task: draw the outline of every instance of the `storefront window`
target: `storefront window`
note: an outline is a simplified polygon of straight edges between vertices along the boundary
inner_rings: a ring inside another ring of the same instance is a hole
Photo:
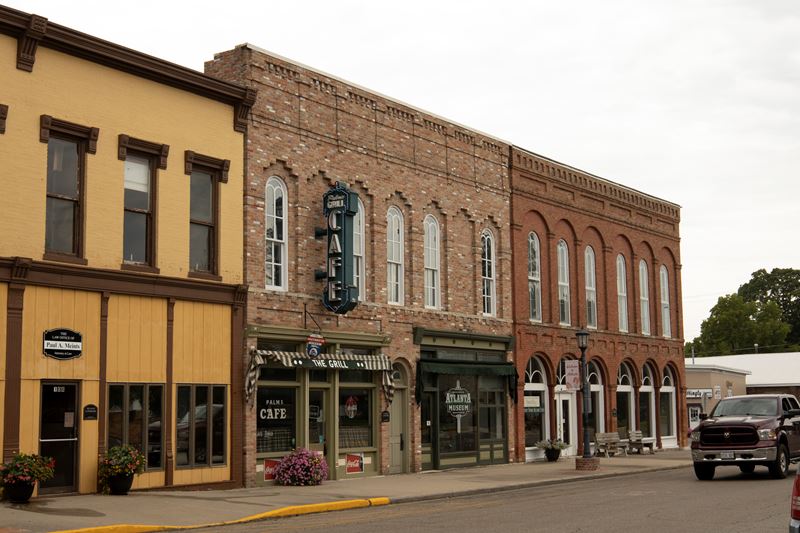
[[[504,422],[505,416],[504,393],[501,391],[488,391],[480,390],[480,397],[479,436],[481,440],[502,440],[504,437]]]
[[[262,386],[257,388],[257,404],[256,408],[257,422],[257,453],[286,452],[296,447],[296,388],[266,387]]]
[[[372,446],[372,428],[371,389],[359,388],[339,388],[339,448],[359,448]]]
[[[661,392],[660,395],[659,407],[660,423],[660,431],[662,436],[671,436],[675,434],[672,426],[672,392]]]
[[[650,404],[651,392],[640,391],[639,398],[639,402],[640,422],[639,427],[645,437],[651,437],[653,434],[651,427],[651,415]]]
[[[109,448],[129,443],[147,455],[147,469],[162,468],[162,433],[163,385],[111,384],[108,390],[108,408],[107,412],[108,428],[107,444]]]
[[[475,397],[477,390],[477,379],[473,376],[440,375],[439,382],[439,437],[440,453],[447,453],[468,452],[477,450],[476,435]]]
[[[526,447],[533,447],[538,442],[545,438],[544,408],[545,409],[544,391],[525,391],[524,397],[525,435],[525,443]]]
[[[629,419],[630,409],[629,401],[630,399],[630,392],[618,392],[617,391],[616,395],[617,425],[619,434],[621,438],[627,438],[628,432],[631,428]]]
[[[177,453],[176,462],[177,466],[206,466],[225,463],[226,421],[226,386],[192,385],[178,385],[177,390],[177,417],[176,434],[177,438],[176,449]]]

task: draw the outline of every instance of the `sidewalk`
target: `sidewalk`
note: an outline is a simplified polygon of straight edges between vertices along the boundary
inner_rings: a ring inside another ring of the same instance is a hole
[[[285,487],[277,486],[219,491],[161,491],[133,492],[126,496],[91,495],[39,497],[24,505],[0,502],[0,533],[45,532],[116,525],[188,526],[197,526],[260,517],[291,515],[448,497],[615,476],[691,466],[689,450],[660,451],[653,455],[601,458],[600,467],[596,472],[575,471],[574,458],[564,458],[554,463],[507,464],[414,474],[373,477],[326,482],[316,487]],[[155,530],[151,528],[114,527],[114,533],[129,533]],[[112,531],[112,528],[103,528],[98,531]]]

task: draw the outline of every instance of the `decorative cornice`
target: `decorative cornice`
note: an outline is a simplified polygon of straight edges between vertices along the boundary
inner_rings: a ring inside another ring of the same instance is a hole
[[[156,143],[135,138],[129,136],[121,133],[118,137],[118,160],[126,160],[128,149],[145,153],[150,155],[154,155],[158,157],[157,168],[164,170],[167,168],[167,160],[169,153],[169,145]]]
[[[220,159],[187,150],[185,153],[185,174],[191,175],[194,166],[199,166],[211,169],[219,173],[219,181],[223,183],[228,183],[228,173],[230,165],[230,160],[224,159]]]
[[[112,43],[48,21],[43,17],[32,15],[0,5],[0,32],[18,39],[18,66],[21,70],[32,71],[37,46],[43,46],[115,69],[230,105],[234,107],[246,105],[248,98],[248,89],[228,82],[222,81],[194,70]],[[240,118],[245,111],[235,108],[233,126],[236,131],[242,131]]]
[[[32,258],[15,257],[11,266],[11,281],[23,281],[27,278],[32,262]]]
[[[87,152],[91,154],[95,154],[97,149],[97,143],[99,136],[99,128],[80,125],[70,122],[55,118],[49,115],[40,115],[40,142],[45,143],[49,141],[50,135],[53,131],[88,140],[86,147]]]

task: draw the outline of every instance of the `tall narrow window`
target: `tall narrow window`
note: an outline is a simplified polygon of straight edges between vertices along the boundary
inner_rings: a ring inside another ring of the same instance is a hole
[[[110,384],[108,388],[108,402],[106,415],[108,423],[107,436],[107,447],[129,444],[146,454],[146,469],[160,469],[163,465],[162,449],[163,445],[162,421],[163,409],[163,384]]]
[[[570,310],[570,293],[568,248],[565,240],[559,240],[557,247],[558,290],[559,310],[559,323],[562,325],[570,325],[571,321]]]
[[[531,232],[528,237],[528,279],[530,319],[535,322],[541,322],[542,318],[541,301],[541,270],[540,247],[540,242],[536,233]]]
[[[48,145],[46,227],[45,250],[51,252],[80,256],[81,227],[82,187],[81,181],[84,158],[84,149],[81,141],[66,138],[50,137]]]
[[[438,308],[440,305],[440,250],[439,227],[437,220],[431,215],[426,215],[424,222],[424,288],[425,306],[431,308]]]
[[[287,244],[286,233],[286,191],[283,181],[273,176],[268,179],[265,194],[265,287],[272,289],[286,289],[286,248]]]
[[[496,277],[495,270],[495,253],[492,233],[486,229],[481,235],[481,263],[482,285],[483,315],[495,315],[496,311],[495,292],[495,281]]]
[[[357,207],[357,211],[353,221],[353,235],[354,275],[353,283],[358,289],[358,301],[365,301],[366,286],[365,281],[365,258],[364,254],[365,244],[365,212],[364,205],[359,197]]]
[[[640,305],[641,309],[641,319],[642,329],[641,333],[644,335],[651,335],[650,322],[649,284],[649,279],[647,263],[642,259],[639,264]]]
[[[404,242],[403,219],[402,215],[396,207],[390,207],[387,213],[387,283],[388,303],[393,304],[402,304],[404,297],[403,287],[404,267]]]
[[[668,273],[666,267],[662,265],[660,269],[660,285],[661,307],[662,329],[662,333],[664,337],[671,337],[671,318],[669,292],[669,284]]]
[[[213,273],[215,266],[216,225],[215,208],[215,183],[212,175],[200,170],[196,170],[191,173],[190,232],[190,270],[197,272]]]
[[[153,247],[152,236],[152,170],[153,166],[150,158],[133,155],[127,155],[124,165],[124,212],[123,257],[124,263],[145,265],[152,264]]]
[[[618,316],[619,332],[628,332],[628,320],[627,297],[627,290],[626,267],[624,258],[621,254],[617,256],[616,264],[617,280],[618,312]]]
[[[195,385],[177,385],[176,466],[204,466],[226,464],[226,402],[227,392],[225,386]]]
[[[585,288],[586,294],[586,324],[588,328],[597,329],[597,301],[596,278],[596,265],[595,254],[591,246],[587,246],[585,252],[585,276],[586,284]]]

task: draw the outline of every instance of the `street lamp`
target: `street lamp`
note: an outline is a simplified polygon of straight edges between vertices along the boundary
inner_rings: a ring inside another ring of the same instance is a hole
[[[583,402],[583,458],[587,459],[591,458],[588,428],[589,420],[590,396],[590,389],[588,375],[588,370],[586,358],[586,350],[588,346],[589,336],[589,332],[581,328],[576,334],[578,345],[581,351],[582,388]]]

